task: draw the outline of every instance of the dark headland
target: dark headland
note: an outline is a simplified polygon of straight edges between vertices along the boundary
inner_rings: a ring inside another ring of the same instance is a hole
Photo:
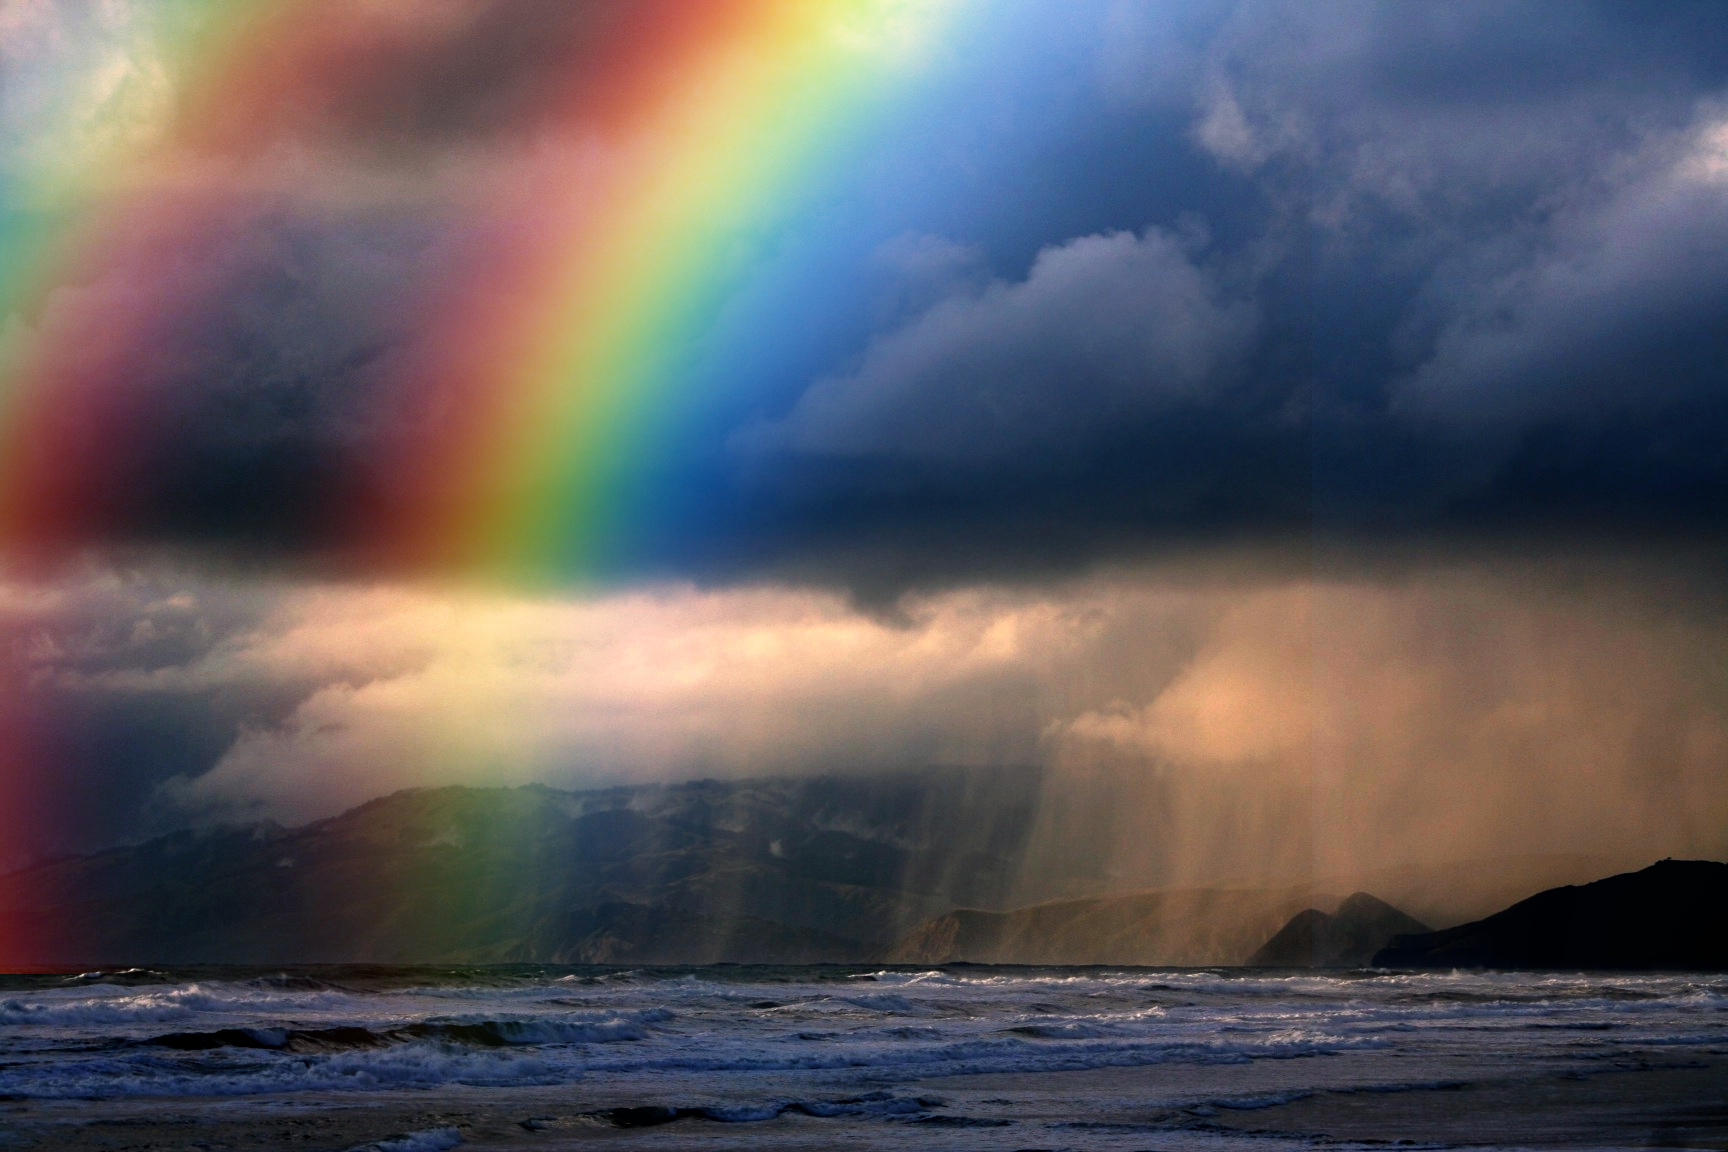
[[[1486,918],[1440,931],[1399,936],[1372,958],[1375,967],[1409,968],[1462,967],[1713,970],[1728,968],[1728,863],[1668,859],[1637,872],[1621,874],[1580,886],[1565,886],[1544,891]]]
[[[1299,913],[1246,961],[1249,966],[1334,968],[1366,966],[1387,943],[1396,937],[1429,933],[1429,927],[1395,907],[1365,892],[1358,892],[1347,898],[1332,915],[1311,907]]]

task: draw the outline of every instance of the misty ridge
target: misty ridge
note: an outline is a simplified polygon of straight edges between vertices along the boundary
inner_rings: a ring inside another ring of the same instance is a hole
[[[376,962],[385,963],[793,963],[840,962],[1338,966],[1363,964],[1393,936],[1478,919],[1555,884],[1593,880],[1625,864],[1610,857],[1552,854],[1376,869],[1366,873],[1153,886],[1142,876],[1111,874],[1108,847],[1054,834],[1076,817],[1072,782],[1052,784],[1043,770],[938,768],[904,773],[635,785],[573,791],[545,787],[409,789],[297,828],[265,823],[176,833],[131,846],[43,862],[10,876],[0,917],[11,941],[33,941],[31,954],[4,955],[5,962],[32,964]]]

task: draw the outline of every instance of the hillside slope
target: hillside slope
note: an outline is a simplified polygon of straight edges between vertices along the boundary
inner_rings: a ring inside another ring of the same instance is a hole
[[[1541,892],[1490,917],[1437,932],[1399,937],[1374,957],[1375,967],[1465,967],[1718,970],[1728,968],[1728,862],[1664,860],[1640,871],[1618,875],[1580,886],[1568,886]]]
[[[142,844],[40,865],[0,881],[0,961],[11,963],[158,962],[662,962],[855,960],[878,955],[915,923],[960,903],[1004,901],[1032,818],[1039,778],[1031,771],[970,772],[955,769],[892,776],[703,782],[570,792],[547,788],[408,790],[297,829],[266,825],[170,835]]]
[[[1004,912],[962,908],[932,919],[899,941],[890,955],[897,962],[930,964],[956,962],[1030,964],[1238,965],[1294,913],[1318,899],[1310,888],[1294,887],[1270,889],[1197,889],[1161,890],[1046,903]]]
[[[1396,935],[1428,932],[1430,928],[1395,907],[1367,893],[1358,892],[1347,898],[1333,915],[1311,907],[1299,913],[1245,961],[1250,966],[1301,967],[1363,967]]]

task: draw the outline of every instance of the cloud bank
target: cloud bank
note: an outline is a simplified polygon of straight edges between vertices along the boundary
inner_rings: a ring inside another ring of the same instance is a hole
[[[233,714],[201,771],[159,771],[147,805],[157,822],[268,817],[304,821],[407,785],[552,783],[558,785],[966,764],[1045,765],[1054,799],[1104,789],[1119,821],[1120,873],[1145,881],[1339,872],[1509,850],[1689,854],[1727,850],[1728,688],[1717,675],[1728,641],[1723,617],[1676,599],[1673,578],[1613,565],[1514,565],[1436,569],[1397,580],[1323,579],[1241,581],[1138,569],[1050,587],[961,589],[909,599],[895,618],[866,615],[834,595],[777,586],[705,591],[681,584],[581,600],[530,600],[399,587],[282,589],[235,612],[190,590],[164,599],[87,590],[82,609],[21,599],[9,611],[35,620],[30,660],[40,698],[124,718],[128,700],[278,700],[274,713]]]

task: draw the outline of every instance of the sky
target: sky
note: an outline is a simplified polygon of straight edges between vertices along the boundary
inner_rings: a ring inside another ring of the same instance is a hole
[[[1534,851],[1721,856],[1728,851],[1728,386],[1728,15],[1719,4],[1256,2],[726,0],[707,7],[556,0],[0,0],[0,724],[11,862],[224,820],[310,820],[405,786],[612,782],[962,765],[1045,765],[1057,789],[1111,788],[1125,845],[1152,806],[1172,843],[1154,879],[1279,875]]]

